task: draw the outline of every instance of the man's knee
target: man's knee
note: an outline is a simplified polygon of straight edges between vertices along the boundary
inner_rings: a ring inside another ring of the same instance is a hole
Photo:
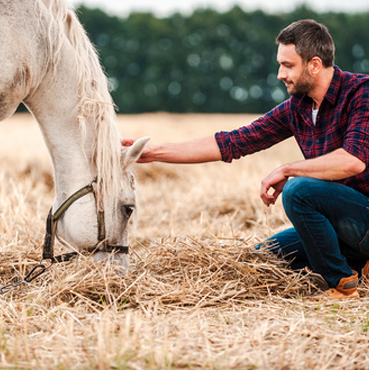
[[[297,197],[301,196],[301,194],[304,190],[305,186],[305,182],[306,178],[298,177],[288,180],[283,189],[282,198],[284,206],[291,203]]]
[[[318,189],[320,184],[322,180],[312,178],[302,177],[297,177],[289,180],[285,185],[283,190],[282,199],[284,205],[289,204],[294,201],[298,199],[305,199],[310,196],[314,194],[314,192]]]

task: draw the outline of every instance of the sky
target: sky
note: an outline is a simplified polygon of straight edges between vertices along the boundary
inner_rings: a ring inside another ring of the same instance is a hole
[[[183,1],[163,0],[65,0],[70,4],[76,7],[81,4],[90,7],[97,7],[102,9],[108,13],[125,17],[133,11],[142,12],[146,12],[150,11],[160,17],[169,16],[176,12],[180,12],[186,15],[191,14],[194,9],[210,7],[219,11],[227,11],[235,5],[238,5],[246,11],[258,9],[261,9],[267,12],[287,12],[292,10],[297,6],[303,4],[307,4],[313,9],[320,12],[332,11],[357,12],[369,11],[369,0],[301,0],[187,0]]]

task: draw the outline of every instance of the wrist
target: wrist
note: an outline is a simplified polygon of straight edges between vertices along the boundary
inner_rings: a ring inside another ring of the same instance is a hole
[[[280,168],[281,171],[284,176],[285,177],[287,178],[293,176],[291,165],[289,163],[282,165]]]

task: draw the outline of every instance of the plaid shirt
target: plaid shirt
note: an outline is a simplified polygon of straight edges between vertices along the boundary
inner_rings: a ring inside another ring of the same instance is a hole
[[[333,78],[320,107],[315,126],[312,121],[312,114],[313,100],[305,95],[299,97],[293,96],[251,124],[230,132],[221,132],[214,134],[220,149],[223,161],[228,162],[241,157],[270,147],[275,144],[284,140],[289,137],[294,136],[303,154],[306,159],[315,158],[340,148],[357,157],[368,166],[369,162],[369,76],[343,72],[336,65]],[[369,169],[367,168],[363,173],[338,181],[369,196]]]

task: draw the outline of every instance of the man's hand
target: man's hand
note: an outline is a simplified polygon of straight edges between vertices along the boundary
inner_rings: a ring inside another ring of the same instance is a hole
[[[274,205],[279,195],[282,193],[284,185],[285,185],[289,177],[285,175],[283,167],[278,168],[272,172],[265,178],[262,180],[261,185],[260,196],[264,204],[269,207],[269,205]],[[270,188],[274,189],[273,194],[267,194]]]

